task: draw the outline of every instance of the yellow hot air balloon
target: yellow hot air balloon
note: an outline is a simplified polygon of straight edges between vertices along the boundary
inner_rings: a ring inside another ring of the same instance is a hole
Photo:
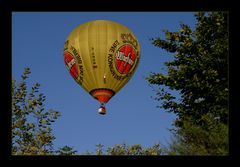
[[[64,61],[66,66],[70,73],[77,83],[89,93],[93,97],[99,101],[101,105],[98,111],[101,115],[106,113],[105,104],[128,82],[133,75],[138,65],[140,57],[140,46],[138,41],[134,34],[127,27],[115,22],[107,20],[95,20],[80,25],[71,32],[67,38],[64,45]]]

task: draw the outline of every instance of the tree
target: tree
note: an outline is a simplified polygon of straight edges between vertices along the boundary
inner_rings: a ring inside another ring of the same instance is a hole
[[[27,80],[31,72],[29,68],[25,68],[24,72],[19,83],[18,83],[13,78],[12,83],[12,155],[48,155],[54,153],[53,145],[53,141],[55,138],[52,132],[51,126],[60,115],[60,112],[51,109],[46,111],[44,107],[44,102],[46,98],[43,93],[39,93],[40,84],[36,83],[32,86],[30,90],[27,89]]]
[[[143,148],[140,144],[128,145],[124,143],[122,144],[115,144],[115,145],[111,147],[107,147],[107,148],[104,152],[104,146],[101,144],[97,144],[96,147],[97,147],[96,152],[95,154],[98,155],[135,155],[133,156],[140,155],[160,155],[164,154],[164,150],[160,148],[160,144],[155,144],[152,146],[147,148]]]
[[[59,155],[76,155],[77,151],[73,150],[73,148],[68,146],[63,146],[65,147],[59,148],[60,149],[55,152]]]
[[[229,46],[228,31],[228,12],[199,12],[195,14],[196,20],[196,30],[192,30],[188,25],[180,23],[181,30],[177,32],[171,32],[165,29],[165,39],[155,38],[151,39],[153,45],[173,54],[173,60],[165,63],[169,72],[165,75],[161,73],[152,73],[146,78],[149,83],[158,87],[155,99],[161,102],[160,106],[168,112],[174,113],[178,116],[174,122],[175,128],[171,130],[175,134],[176,140],[172,143],[175,148],[180,148],[173,154],[195,154],[199,155],[206,154],[228,154],[228,95],[229,91],[228,84],[228,50]],[[180,97],[178,100],[171,92],[171,90],[179,91]]]

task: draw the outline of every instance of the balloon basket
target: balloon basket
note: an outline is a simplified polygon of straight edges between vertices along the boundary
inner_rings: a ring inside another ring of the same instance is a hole
[[[104,105],[105,104],[101,104],[100,108],[98,109],[98,113],[102,115],[105,115],[106,113],[106,109]]]

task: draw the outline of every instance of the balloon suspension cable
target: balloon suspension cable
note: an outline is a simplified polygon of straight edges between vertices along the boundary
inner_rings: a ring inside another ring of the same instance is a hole
[[[105,103],[101,103],[99,110],[98,108],[98,113],[103,115],[107,114],[106,113]]]

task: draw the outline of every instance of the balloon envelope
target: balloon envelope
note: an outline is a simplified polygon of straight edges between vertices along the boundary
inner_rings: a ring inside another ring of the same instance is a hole
[[[71,32],[65,41],[64,50],[64,62],[71,75],[79,85],[87,91],[87,92],[101,103],[107,103],[130,79],[133,75],[139,62],[140,56],[140,46],[138,40],[128,28],[116,22],[105,20],[95,20],[80,25]]]

